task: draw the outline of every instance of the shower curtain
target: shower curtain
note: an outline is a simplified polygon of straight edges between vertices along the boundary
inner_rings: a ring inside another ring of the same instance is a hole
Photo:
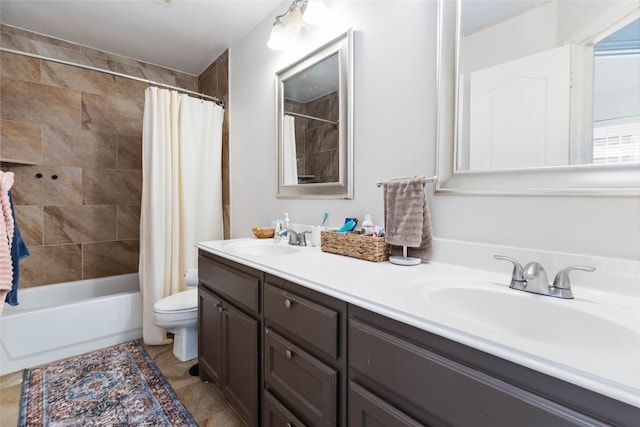
[[[297,159],[296,148],[295,121],[294,117],[285,114],[283,118],[283,185],[298,185]]]
[[[160,299],[186,289],[184,283],[184,274],[188,268],[197,268],[197,250],[194,246],[196,241],[223,239],[221,158],[222,152],[222,126],[224,109],[215,103],[194,98],[172,91],[151,87],[146,90],[143,124],[143,176],[140,227],[140,252],[139,267],[140,285],[143,298],[143,338],[145,343],[152,345],[169,343],[165,330],[154,326],[152,319],[153,305]]]

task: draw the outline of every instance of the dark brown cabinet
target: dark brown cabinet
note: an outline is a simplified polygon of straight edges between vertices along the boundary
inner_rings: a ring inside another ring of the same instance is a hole
[[[393,425],[472,426],[584,426],[631,425],[640,418],[640,410],[534,371],[365,310],[350,305],[349,334],[349,376],[350,380],[349,409],[350,425],[387,425],[384,420],[394,420]]]
[[[259,292],[262,279],[262,274],[253,270],[231,265],[227,261],[210,256],[201,255],[199,259],[199,274],[200,278],[199,295],[199,357],[200,375],[202,379],[213,382],[248,426],[260,426],[260,342]]]
[[[264,344],[264,386],[265,392],[263,416],[265,426],[281,425],[279,420],[287,419],[291,425],[330,426],[345,426],[346,420],[346,303],[273,276],[266,275],[263,296],[265,329]],[[269,398],[272,404],[265,404]]]
[[[202,251],[199,258],[199,360],[201,377],[214,383],[248,426],[282,427],[321,426],[404,427],[427,426],[492,426],[637,426],[640,419],[640,409],[572,384],[367,310],[283,279]]]

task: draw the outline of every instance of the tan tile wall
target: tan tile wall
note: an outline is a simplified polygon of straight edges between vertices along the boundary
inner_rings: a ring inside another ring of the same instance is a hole
[[[305,182],[321,183],[326,182],[335,182],[339,180],[338,171],[339,166],[338,153],[338,144],[339,132],[337,126],[327,123],[310,119],[296,117],[295,123],[297,167],[299,175],[313,175],[314,179]],[[337,121],[339,109],[337,91],[306,103],[297,102],[289,99],[285,99],[285,110],[333,121]]]
[[[230,238],[230,207],[229,184],[229,124],[228,101],[229,97],[228,70],[228,51],[226,51],[211,64],[198,78],[199,92],[219,98],[225,102],[225,111],[223,125],[222,148],[222,184],[224,235],[225,240]]]
[[[2,163],[2,170],[12,170],[16,175],[13,193],[19,228],[32,254],[21,263],[20,288],[98,277],[138,272],[140,204],[142,175],[141,142],[145,83],[67,65],[1,52],[0,57],[0,157],[38,162],[38,167]],[[99,67],[193,90],[198,88],[198,78],[5,26],[0,26],[1,46],[13,49]]]

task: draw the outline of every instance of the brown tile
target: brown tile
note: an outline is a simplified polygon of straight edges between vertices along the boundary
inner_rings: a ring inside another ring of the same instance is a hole
[[[140,103],[144,103],[145,95],[145,91],[149,86],[150,84],[122,77],[116,77],[116,92],[112,95],[128,99],[135,100]],[[140,122],[140,129],[142,129],[142,122]]]
[[[245,426],[245,425],[231,407],[227,407],[226,409],[215,414],[209,416],[201,420],[196,420],[199,426],[200,427],[241,427]]]
[[[80,126],[81,122],[80,93],[76,91],[2,77],[1,82],[0,108],[1,118],[11,120],[34,123],[54,125],[71,128]]]
[[[43,245],[43,223],[43,206],[15,205],[15,211],[16,221],[18,224],[21,236],[28,247],[39,246]]]
[[[137,136],[141,135],[144,104],[144,99],[138,99],[134,100],[121,97],[98,95],[86,93],[82,93],[82,127],[89,130],[133,136]]]
[[[119,135],[117,139],[117,169],[125,169],[142,170],[142,138],[135,136],[131,136]]]
[[[123,241],[88,243],[83,244],[83,278],[93,278],[130,273],[134,273],[138,271],[139,257],[139,244],[138,240],[127,240]]]
[[[43,138],[44,164],[60,166],[74,166],[90,168],[116,168],[117,135],[76,128],[63,128],[51,126],[43,126]]]
[[[123,240],[124,239],[138,239],[140,235],[140,212],[141,208],[140,205],[118,205],[117,210],[117,239]]]
[[[22,260],[20,264],[20,286],[21,288],[78,280],[82,279],[82,252],[80,243],[70,245],[61,245],[33,247],[29,248],[30,256]]]
[[[209,95],[213,96],[217,96],[218,92],[218,76],[217,69],[214,67],[201,75],[199,78],[199,92]]]
[[[130,170],[96,169],[94,170],[86,170],[83,174],[83,196],[84,204],[91,205],[124,204],[140,204],[142,187],[142,172]]]
[[[32,82],[39,83],[41,75],[40,61],[41,60],[22,55],[0,52],[0,72],[3,77]]]
[[[116,89],[116,77],[108,74],[74,66],[47,61],[43,61],[41,82],[47,85],[71,89],[79,91],[105,95],[113,94]]]
[[[38,163],[42,163],[42,150],[41,127],[39,124],[5,120],[0,120],[0,157],[7,159],[14,159]]]
[[[181,402],[187,407],[192,416],[198,423],[202,420],[215,415],[220,415],[230,408],[225,401],[215,388],[210,384],[199,381],[184,387],[174,389]],[[223,418],[219,416],[219,421]]]
[[[73,167],[15,166],[10,169],[15,173],[15,183],[12,189],[15,205],[82,205],[82,169]],[[39,173],[43,176],[38,178]]]
[[[116,205],[84,205],[82,206],[44,206],[44,245],[105,241],[112,241],[116,239]]]

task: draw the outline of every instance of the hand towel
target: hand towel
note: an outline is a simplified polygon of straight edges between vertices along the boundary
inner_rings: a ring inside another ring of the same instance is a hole
[[[14,174],[11,172],[4,172],[0,171],[0,304],[0,314],[4,306],[4,301],[6,296],[12,288],[13,270],[11,256],[11,249],[14,232],[14,224],[9,197],[9,191],[14,181]]]
[[[427,201],[424,189],[425,178],[420,176],[414,177],[393,179],[383,183],[385,206],[385,242],[394,246],[407,246],[410,256],[428,259],[432,257],[432,233]]]

